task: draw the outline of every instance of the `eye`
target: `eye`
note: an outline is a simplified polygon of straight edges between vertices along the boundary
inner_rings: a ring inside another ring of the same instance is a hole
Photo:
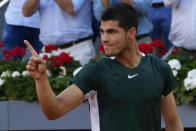
[[[107,33],[113,34],[117,33],[117,31],[112,29],[107,31],[109,32]]]
[[[111,30],[109,30],[109,31],[107,32],[111,34],[115,32]]]

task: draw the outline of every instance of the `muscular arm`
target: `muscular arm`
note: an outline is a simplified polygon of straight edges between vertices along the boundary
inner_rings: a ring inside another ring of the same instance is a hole
[[[39,80],[35,80],[36,85],[36,89],[40,105],[46,117],[50,120],[56,119],[62,116],[68,112],[75,107],[82,103],[84,99],[84,96],[82,92],[76,85],[72,84],[61,93],[57,96],[55,96],[55,95],[50,87],[50,85],[46,75],[44,77]]]
[[[168,131],[184,131],[183,126],[177,114],[176,109],[175,98],[174,100],[173,92],[172,92],[166,96],[162,98],[161,103],[161,108],[163,117],[165,124],[165,130]]]
[[[32,56],[29,60],[27,66],[26,64],[26,68],[30,74],[34,79],[36,84],[36,89],[39,102],[42,109],[47,118],[51,120],[56,119],[62,116],[81,103],[84,99],[85,98],[81,90],[74,84],[71,85],[67,88],[61,93],[57,96],[56,97],[50,86],[48,78],[46,72],[46,62],[42,59],[39,56],[28,41],[24,40],[25,43],[32,54]]]
[[[55,0],[55,1],[60,8],[64,10],[67,14],[72,15],[74,14],[74,7],[72,1],[73,0]]]
[[[37,9],[39,5],[39,0],[26,0],[26,2],[24,3],[22,11],[24,16],[27,17],[32,16],[35,12]]]

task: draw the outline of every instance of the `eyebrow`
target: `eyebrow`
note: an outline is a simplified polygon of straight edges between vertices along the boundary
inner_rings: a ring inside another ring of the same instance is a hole
[[[109,32],[114,31],[114,32],[118,32],[119,31],[113,28],[108,28],[110,29],[105,30],[105,32]],[[104,32],[104,31],[101,27],[100,30],[102,32]]]

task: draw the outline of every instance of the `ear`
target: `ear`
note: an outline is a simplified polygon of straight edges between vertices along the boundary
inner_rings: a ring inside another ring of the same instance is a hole
[[[128,40],[132,40],[135,39],[136,35],[136,28],[135,27],[131,27],[127,32],[127,36]]]

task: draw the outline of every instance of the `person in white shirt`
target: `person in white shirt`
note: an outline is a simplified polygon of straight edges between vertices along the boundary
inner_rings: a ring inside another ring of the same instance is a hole
[[[29,41],[31,41],[32,45],[38,53],[42,49],[43,45],[39,39],[39,34],[40,32],[39,27],[40,29],[39,18],[39,14],[37,13],[28,18],[25,18],[22,13],[22,8],[25,1],[26,0],[10,0],[9,4],[4,15],[5,15],[5,23],[2,36],[3,46],[2,50],[7,49],[11,49],[11,50],[16,46],[18,46],[26,48],[26,47],[23,42],[25,38],[26,39]],[[2,59],[4,59],[4,55],[2,53]]]
[[[174,45],[174,46],[178,47],[183,48],[190,51],[196,51],[196,42],[195,44],[196,38],[196,0],[163,0],[165,5],[172,8],[172,17],[171,28],[169,34],[169,40],[171,40]]]
[[[43,43],[45,45],[52,44],[57,46],[60,50],[60,51],[64,51],[70,54],[74,59],[79,61],[83,65],[88,63],[90,59],[94,58],[96,53],[93,44],[92,37],[93,33],[92,28],[92,21],[91,4],[89,0],[68,0],[64,1],[60,0],[26,0],[26,1],[23,7],[23,15],[27,17],[33,15],[37,10],[40,14],[40,39]]]

